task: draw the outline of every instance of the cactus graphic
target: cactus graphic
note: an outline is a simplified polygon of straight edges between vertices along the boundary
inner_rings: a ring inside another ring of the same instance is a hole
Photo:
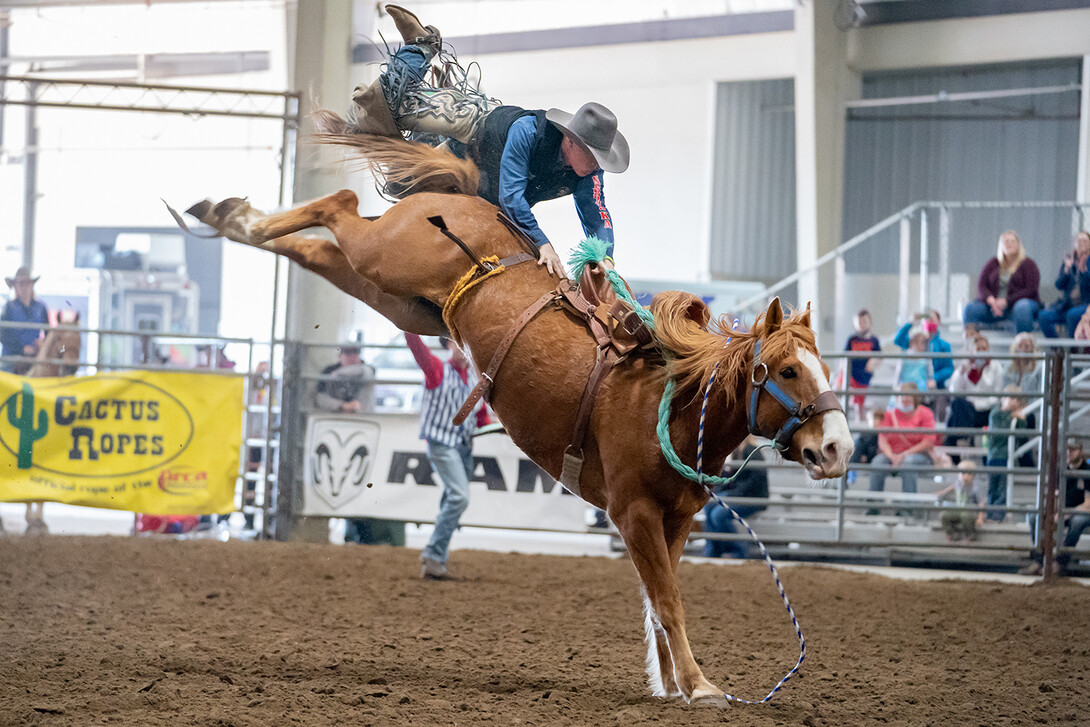
[[[38,413],[37,427],[34,426],[34,392],[26,382],[22,384],[22,405],[21,413],[16,414],[16,407],[19,394],[11,394],[6,403],[7,415],[9,423],[20,431],[17,469],[30,469],[32,465],[33,446],[34,442],[44,437],[48,429],[48,420],[47,413],[43,410]]]

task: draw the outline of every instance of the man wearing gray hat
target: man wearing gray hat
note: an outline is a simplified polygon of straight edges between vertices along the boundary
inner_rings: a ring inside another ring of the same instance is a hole
[[[5,304],[0,314],[0,321],[19,323],[34,323],[48,325],[48,310],[45,304],[34,297],[34,285],[38,278],[32,276],[29,267],[19,267],[14,277],[5,278],[6,285],[14,291],[14,297]],[[37,355],[41,338],[45,330],[38,328],[1,327],[0,332],[0,353],[4,358],[0,363],[0,370],[18,374],[24,373],[33,365],[28,362],[9,360],[8,356],[33,356]]]
[[[617,119],[610,110],[597,102],[586,103],[573,114],[558,109],[530,110],[501,104],[476,92],[429,86],[424,79],[432,60],[442,49],[442,39],[435,26],[423,26],[414,14],[396,5],[385,6],[406,43],[390,59],[380,78],[368,86],[356,87],[347,133],[367,133],[393,137],[407,131],[422,135],[437,135],[454,140],[451,149],[469,156],[482,171],[478,194],[498,206],[535,241],[542,253],[538,263],[563,276],[561,261],[530,210],[537,203],[572,194],[585,234],[607,243],[607,263],[612,266],[613,222],[605,204],[603,172],[623,173],[630,163],[627,139],[617,131]]]

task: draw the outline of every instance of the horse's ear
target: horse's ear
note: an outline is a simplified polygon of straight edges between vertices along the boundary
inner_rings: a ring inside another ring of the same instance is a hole
[[[807,328],[811,328],[811,305],[809,301],[808,301],[804,312],[799,319],[799,323]]]
[[[765,322],[765,329],[764,334],[767,335],[772,333],[779,329],[783,321],[783,313],[780,302],[778,297],[775,297],[770,303],[766,311],[764,322]]]

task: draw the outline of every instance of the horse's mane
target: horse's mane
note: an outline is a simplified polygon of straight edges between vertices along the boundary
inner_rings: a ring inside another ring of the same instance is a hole
[[[473,161],[459,158],[445,148],[408,141],[400,137],[386,137],[368,133],[362,133],[353,118],[346,120],[332,111],[320,109],[313,114],[316,130],[313,138],[317,143],[346,146],[350,148],[350,153],[382,183],[383,191],[399,199],[422,192],[457,193],[471,195],[477,195],[480,173]]]
[[[655,308],[655,334],[661,345],[671,354],[667,358],[667,375],[677,381],[679,391],[690,391],[697,397],[719,363],[715,384],[723,386],[728,408],[735,404],[737,387],[729,385],[740,375],[748,377],[755,344],[766,332],[766,312],[758,315],[752,328],[744,332],[731,330],[731,319],[726,316],[710,319],[704,327],[691,318],[688,293],[663,294],[663,299]],[[808,324],[802,321],[807,313],[793,312],[774,333],[762,341],[761,358],[775,359],[788,355],[800,346],[816,354],[816,339]]]

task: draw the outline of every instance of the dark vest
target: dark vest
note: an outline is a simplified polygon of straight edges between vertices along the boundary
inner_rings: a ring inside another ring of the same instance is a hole
[[[499,205],[499,186],[500,164],[510,127],[518,119],[527,115],[534,115],[538,127],[532,143],[525,197],[530,207],[541,201],[557,198],[571,194],[579,178],[571,168],[565,165],[560,156],[560,147],[563,135],[554,125],[545,120],[545,112],[541,110],[531,111],[513,106],[500,106],[485,117],[472,149],[472,155],[481,172],[478,194],[493,204]]]

